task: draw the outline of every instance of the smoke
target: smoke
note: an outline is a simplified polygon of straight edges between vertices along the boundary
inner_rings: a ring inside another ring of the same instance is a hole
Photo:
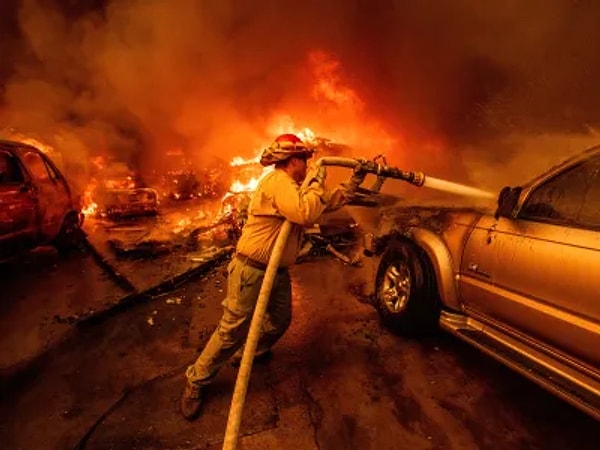
[[[499,1],[447,0],[432,2],[379,0],[286,1],[196,0],[88,0],[74,3],[47,0],[4,1],[3,20],[0,120],[7,129],[15,129],[57,146],[70,166],[84,169],[90,155],[107,153],[146,170],[161,164],[161,159],[170,149],[181,148],[198,164],[208,164],[213,157],[228,158],[249,152],[272,139],[274,114],[289,114],[300,127],[309,126],[325,133],[370,134],[371,142],[362,135],[361,153],[370,157],[374,147],[391,147],[392,161],[441,176],[484,184],[502,166],[534,167],[551,146],[558,159],[573,135],[582,143],[600,123],[600,91],[595,87],[600,74],[600,41],[595,19],[600,13],[600,2],[567,0]],[[326,75],[339,77],[338,93],[346,85],[346,97],[331,97],[315,90],[316,77],[329,67]],[[339,67],[332,68],[322,54],[339,61]],[[320,69],[315,72],[315,61],[321,54]]]

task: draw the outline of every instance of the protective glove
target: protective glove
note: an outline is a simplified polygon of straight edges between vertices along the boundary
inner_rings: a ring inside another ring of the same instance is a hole
[[[353,173],[348,184],[348,188],[354,192],[355,192],[364,181],[366,177],[367,173],[360,164],[353,169]]]
[[[325,181],[327,175],[325,166],[320,166],[318,167],[313,167],[309,170],[309,174],[307,175],[308,181],[308,187],[313,183],[318,183],[323,188]]]

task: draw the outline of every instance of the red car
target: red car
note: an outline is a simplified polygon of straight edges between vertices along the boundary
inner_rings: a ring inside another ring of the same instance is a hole
[[[61,251],[72,247],[79,242],[83,235],[81,228],[83,216],[73,199],[67,181],[50,159],[38,149],[30,145],[19,142],[0,140],[0,260],[10,257],[21,251],[47,244],[55,245]]]

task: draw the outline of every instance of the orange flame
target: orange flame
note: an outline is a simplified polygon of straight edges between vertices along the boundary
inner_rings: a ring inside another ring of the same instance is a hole
[[[293,118],[289,115],[275,113],[272,117],[267,127],[267,131],[268,135],[275,137],[279,135],[289,133],[294,134],[300,138],[305,144],[310,145],[314,144],[317,137],[314,131],[310,128],[305,127],[303,128],[297,126]]]
[[[245,176],[239,175],[232,182],[227,192],[232,193],[253,192],[256,188],[261,178],[273,169],[272,167],[263,167],[258,162],[260,159],[260,154],[255,157],[250,159],[246,159],[239,157],[235,157],[231,162],[231,166],[240,168],[245,167],[249,173]]]
[[[232,167],[242,166],[252,164],[259,163],[260,159],[260,154],[257,154],[255,157],[247,159],[244,158],[239,156],[234,157],[230,163]]]
[[[92,216],[98,214],[98,205],[93,199],[96,186],[96,180],[92,180],[86,189],[81,198],[81,212],[86,216]]]
[[[96,202],[90,201],[90,202],[85,205],[85,206],[81,208],[81,212],[86,216],[92,216],[96,214],[98,210],[98,206]]]
[[[55,152],[53,147],[38,140],[34,138],[29,137],[19,133],[14,132],[10,134],[10,138],[16,141],[18,141],[31,146],[35,147],[44,153],[48,155],[53,155]]]
[[[390,135],[380,121],[369,115],[365,103],[358,93],[345,80],[340,62],[325,52],[315,51],[308,55],[309,70],[313,78],[311,89],[312,98],[317,104],[310,104],[310,114],[302,113],[302,106],[298,107],[299,113],[297,117],[281,112],[274,113],[266,131],[271,135],[293,132],[310,144],[316,144],[321,140],[347,145],[352,151],[348,156],[368,156],[372,154],[387,153],[399,147],[398,138]],[[301,123],[311,128],[303,128],[296,125]]]
[[[313,96],[318,100],[323,99],[332,103],[341,108],[346,108],[356,112],[363,109],[364,104],[354,90],[347,86],[343,85],[341,77],[341,64],[326,53],[321,51],[316,51],[309,54],[309,59],[316,82],[313,88]]]

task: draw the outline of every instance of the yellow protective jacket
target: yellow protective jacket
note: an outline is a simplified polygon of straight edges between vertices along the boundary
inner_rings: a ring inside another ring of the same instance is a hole
[[[349,195],[342,186],[332,190],[327,190],[317,183],[313,183],[305,189],[300,189],[299,185],[284,171],[280,169],[275,169],[262,178],[252,196],[248,209],[248,217],[237,245],[237,252],[261,263],[267,264],[280,230],[286,219],[292,222],[292,229],[282,256],[280,267],[287,267],[294,264],[301,247],[304,228],[313,225],[324,211],[340,208],[346,202]]]

